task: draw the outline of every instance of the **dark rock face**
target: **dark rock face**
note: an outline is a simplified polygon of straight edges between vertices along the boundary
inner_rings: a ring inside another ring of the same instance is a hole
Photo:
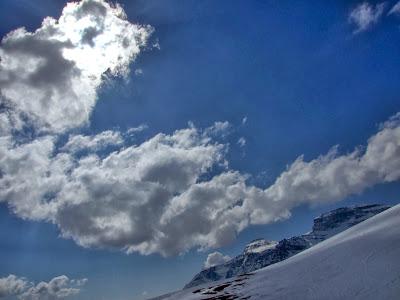
[[[256,240],[247,245],[243,253],[235,257],[226,263],[203,270],[194,277],[184,288],[189,288],[209,282],[232,277],[248,273],[284,260],[324,240],[349,228],[391,207],[390,206],[375,204],[373,205],[357,206],[340,208],[327,213],[325,213],[314,219],[312,231],[306,234],[285,239],[278,242],[273,242],[261,239]]]

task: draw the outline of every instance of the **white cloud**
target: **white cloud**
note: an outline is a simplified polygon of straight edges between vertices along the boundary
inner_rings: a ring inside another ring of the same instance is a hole
[[[127,134],[129,135],[133,135],[137,133],[145,130],[148,129],[148,125],[146,124],[142,124],[136,127],[132,127],[127,130]]]
[[[143,74],[143,70],[141,68],[137,68],[139,69],[136,69],[134,73],[135,73],[136,76],[139,76]]]
[[[0,170],[2,175],[0,178],[0,201],[8,201],[10,208],[19,216],[36,220],[42,219],[47,220],[55,211],[55,207],[54,198],[56,194],[66,183],[67,179],[65,175],[73,166],[71,157],[66,154],[58,154],[53,157],[55,138],[51,137],[45,137],[37,139],[30,143],[20,144],[7,137],[2,137],[0,140]]]
[[[232,127],[232,125],[227,121],[222,122],[218,121],[213,124],[213,125],[209,127],[204,130],[205,135],[214,136],[227,136]],[[189,124],[192,126],[193,126],[193,124]]]
[[[0,278],[0,298],[20,294],[28,288],[29,284],[29,282],[24,278],[20,278],[14,275],[9,275],[8,277]]]
[[[206,262],[205,260],[204,267],[205,269],[218,265],[222,264],[230,260],[232,258],[229,256],[225,256],[219,252],[217,250],[216,252],[210,253],[207,257]]]
[[[400,15],[400,1],[396,3],[390,10],[388,14],[391,15],[391,14]]]
[[[35,285],[24,278],[18,277],[14,275],[9,275],[8,277],[0,278],[0,298],[10,296],[14,296],[22,300],[52,300],[61,299],[78,294],[82,286],[86,284],[87,279],[70,280],[67,276],[64,275],[56,277],[47,282],[41,282]]]
[[[53,278],[48,282],[41,282],[36,285],[31,287],[17,297],[22,300],[47,300],[62,299],[70,296],[77,295],[80,291],[80,287],[86,283],[88,279],[83,279],[78,281],[70,280],[67,276],[64,275]]]
[[[329,153],[309,162],[305,162],[301,156],[284,172],[280,175],[272,186],[265,190],[267,197],[288,208],[303,203],[326,202],[339,200],[353,194],[359,194],[366,189],[380,183],[392,182],[398,180],[400,176],[400,114],[399,113],[383,124],[380,131],[369,139],[366,149],[359,148],[347,155],[338,155],[337,147],[333,148]],[[262,216],[258,222],[256,216],[253,221],[260,223],[264,222]],[[267,208],[263,207],[260,212]]]
[[[123,144],[123,138],[120,132],[108,130],[93,136],[81,135],[70,135],[68,141],[62,149],[66,151],[73,152],[78,152],[82,150],[86,150],[97,151],[102,149],[108,146],[115,146]]]
[[[20,131],[22,130],[24,126],[24,122],[19,114],[12,109],[10,109],[10,104],[6,102],[3,96],[2,98],[1,91],[0,89],[0,100],[1,106],[5,107],[4,108],[0,108],[0,136],[10,135],[14,131]]]
[[[129,253],[138,252],[143,254],[158,253],[166,256],[181,253],[193,248],[207,249],[223,246],[233,241],[238,233],[252,224],[266,224],[289,217],[291,209],[301,204],[322,203],[340,200],[380,183],[391,182],[400,179],[400,115],[396,115],[383,125],[378,133],[370,138],[365,149],[359,148],[350,154],[339,155],[337,149],[306,163],[301,156],[280,175],[270,187],[263,189],[246,184],[246,175],[226,168],[224,162],[227,145],[217,143],[206,132],[193,127],[176,131],[173,135],[159,134],[141,144],[126,147],[111,153],[102,158],[90,153],[78,158],[72,153],[54,153],[55,138],[45,137],[26,144],[1,143],[0,168],[3,175],[0,179],[0,200],[7,201],[15,213],[24,218],[48,221],[58,225],[63,237],[71,238],[81,246],[121,249]]]
[[[246,115],[242,120],[242,125],[245,125],[246,124],[248,119]]]
[[[228,122],[218,122],[202,131],[192,125],[168,135],[160,133],[138,145],[128,145],[123,134],[116,131],[106,131],[93,136],[72,134],[63,146],[62,137],[53,134],[85,123],[96,100],[96,91],[104,74],[123,75],[128,71],[128,66],[145,44],[151,29],[134,25],[128,22],[120,6],[113,7],[101,0],[86,0],[68,4],[58,21],[48,18],[36,32],[29,33],[22,29],[10,33],[1,43],[0,86],[6,108],[0,112],[0,202],[7,202],[11,210],[21,218],[51,222],[58,227],[63,237],[72,239],[81,246],[118,249],[130,253],[173,255],[195,248],[204,249],[220,247],[233,241],[238,233],[252,224],[265,224],[289,217],[291,208],[302,204],[340,200],[376,184],[394,181],[400,179],[400,114],[383,124],[378,133],[370,138],[365,149],[360,148],[349,154],[339,155],[337,148],[307,163],[301,156],[278,177],[273,185],[264,190],[246,183],[247,176],[229,168],[225,157],[228,145],[218,141],[229,133],[231,126]],[[33,296],[41,290],[50,291],[54,285],[65,294],[68,280],[63,277],[31,288]],[[21,129],[34,119],[41,134],[16,139],[13,131]],[[361,13],[361,19],[368,19],[365,15],[377,15],[378,5],[371,12],[368,4]],[[96,151],[113,144],[112,152],[99,156]],[[145,126],[128,130],[127,135],[143,130]],[[45,134],[42,126],[54,132]]]
[[[244,137],[240,137],[237,142],[237,143],[240,147],[244,147],[246,144],[246,139]]]
[[[59,226],[64,236],[72,237],[78,244],[85,246],[126,248],[138,246],[143,253],[148,253],[142,243],[151,241],[156,235],[158,229],[156,227],[163,210],[171,199],[195,183],[214,166],[223,163],[224,146],[211,141],[194,127],[177,131],[172,135],[159,134],[138,146],[131,146],[112,153],[104,158],[91,154],[78,159],[71,153],[53,153],[55,141],[53,137],[45,137],[26,144],[20,145],[5,139],[0,148],[0,168],[4,175],[0,180],[0,200],[7,201],[17,215],[26,218],[51,221]],[[161,248],[154,251],[162,252]],[[28,192],[30,197],[25,197]]]
[[[64,236],[73,238],[77,243],[83,246],[118,248],[128,251],[136,250],[145,254],[156,252],[160,252],[164,254],[172,254],[171,249],[161,249],[158,243],[158,236],[163,229],[159,227],[160,218],[168,203],[176,195],[181,193],[194,183],[215,164],[221,160],[222,145],[207,143],[198,133],[195,129],[179,130],[172,136],[160,134],[138,146],[130,146],[103,159],[92,155],[80,160],[72,172],[68,183],[64,185],[58,196],[59,208],[53,219],[58,224]],[[167,233],[168,241],[176,238]]]
[[[350,23],[356,26],[354,33],[359,33],[368,29],[372,26],[378,23],[379,20],[383,14],[386,4],[382,3],[376,4],[375,6],[367,2],[363,2],[354,8],[350,13],[348,19]]]
[[[72,2],[67,4],[58,20],[48,17],[44,19],[41,27],[34,32],[27,32],[23,27],[11,32],[0,42],[0,87],[2,96],[10,103],[11,109],[28,117],[42,130],[46,128],[52,131],[60,132],[86,123],[95,104],[97,96],[96,91],[101,85],[103,76],[110,75],[115,76],[128,74],[129,64],[140,52],[145,45],[152,31],[151,27],[131,24],[127,19],[123,10],[119,5],[113,6],[102,0],[84,0],[80,2]]]

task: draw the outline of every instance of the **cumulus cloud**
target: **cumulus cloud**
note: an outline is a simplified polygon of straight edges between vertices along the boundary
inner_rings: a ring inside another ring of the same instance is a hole
[[[31,287],[17,297],[22,300],[46,300],[61,299],[78,294],[80,292],[81,288],[87,281],[87,279],[74,280],[70,280],[67,276],[64,275],[53,278],[48,282],[41,282],[36,285]]]
[[[41,282],[36,285],[32,282],[28,282],[27,279],[18,277],[14,275],[9,275],[8,277],[0,278],[0,298],[10,296],[15,296],[19,299],[24,300],[49,300],[62,299],[79,293],[82,286],[86,284],[87,278],[75,280],[70,280],[66,275],[59,276],[52,279],[48,282]]]
[[[377,24],[384,12],[386,4],[385,3],[381,3],[374,5],[370,4],[367,2],[363,2],[354,8],[350,13],[348,19],[351,24],[355,25],[354,34],[359,33],[368,29],[374,25]]]
[[[85,247],[96,247],[120,249],[128,253],[137,252],[144,254],[159,253],[166,256],[181,253],[193,248],[208,249],[222,246],[233,241],[238,233],[252,224],[266,224],[289,217],[292,208],[302,204],[321,203],[341,200],[352,194],[357,194],[376,184],[394,181],[400,179],[400,115],[396,115],[381,126],[378,133],[370,138],[365,148],[358,148],[351,153],[340,155],[336,146],[327,154],[306,163],[301,155],[282,173],[270,187],[263,189],[247,184],[247,176],[226,167],[225,156],[227,146],[216,142],[206,132],[194,127],[179,130],[170,135],[159,134],[138,145],[126,146],[101,158],[92,152],[78,158],[71,152],[54,153],[55,138],[45,137],[26,144],[2,143],[0,166],[3,175],[0,179],[0,198],[8,203],[15,213],[24,218],[49,221],[57,225],[64,237],[73,239],[76,243]]]
[[[29,284],[29,282],[24,278],[20,278],[14,275],[9,275],[8,277],[0,278],[0,298],[6,297],[8,296],[17,295],[22,293],[28,288]]]
[[[113,247],[132,249],[145,253],[160,251],[156,235],[161,232],[156,227],[163,211],[170,200],[175,196],[180,194],[194,184],[215,165],[223,164],[224,145],[214,143],[194,127],[177,131],[172,135],[159,134],[139,145],[127,147],[114,152],[103,158],[91,153],[78,159],[70,152],[54,153],[55,141],[53,137],[46,137],[21,145],[6,139],[0,145],[0,168],[3,175],[0,179],[0,198],[4,201],[8,201],[11,208],[18,215],[24,218],[48,220],[58,225],[64,235],[73,238],[79,245],[88,246]],[[28,192],[30,197],[25,197]]]
[[[149,26],[143,26],[132,24],[128,21],[122,8],[118,5],[111,5],[103,0],[84,0],[80,2],[72,2],[67,4],[58,20],[47,16],[40,28],[33,32],[29,32],[22,28],[16,29],[4,37],[0,45],[0,86],[2,97],[9,102],[11,109],[28,117],[40,128],[60,132],[86,123],[95,104],[97,96],[96,92],[102,83],[102,79],[107,75],[116,76],[128,74],[130,61],[134,60],[146,43],[153,29]]]
[[[128,147],[119,152],[115,152],[103,159],[93,156],[89,156],[80,160],[77,166],[71,173],[69,180],[60,193],[58,198],[60,205],[54,219],[61,229],[64,236],[73,238],[78,244],[86,246],[115,247],[132,251],[136,250],[142,253],[162,252],[164,254],[171,254],[172,249],[161,249],[160,240],[163,229],[158,226],[162,214],[171,199],[176,195],[181,193],[193,184],[216,163],[222,159],[223,145],[210,143],[202,138],[195,129],[179,130],[172,135],[160,134],[138,146]],[[172,235],[168,234],[162,240],[166,239],[170,242]]]
[[[400,1],[396,3],[390,10],[388,14],[391,15],[391,14],[400,15]]]
[[[207,257],[206,262],[205,260],[204,267],[205,269],[218,265],[222,264],[230,260],[231,258],[231,257],[227,255],[223,255],[223,254],[217,251],[216,252],[210,253]]]
[[[107,131],[94,135],[71,134],[66,142],[58,133],[86,122],[96,99],[96,92],[104,74],[123,75],[128,71],[128,66],[145,44],[151,28],[134,25],[128,22],[120,5],[112,6],[101,0],[85,0],[66,5],[59,20],[46,19],[41,28],[31,34],[21,28],[9,34],[1,43],[0,96],[4,102],[0,108],[0,202],[6,202],[13,213],[22,218],[49,222],[58,226],[62,237],[73,239],[78,245],[119,250],[144,254],[159,253],[165,256],[181,253],[193,248],[202,249],[216,248],[232,242],[240,232],[252,224],[266,224],[289,217],[291,209],[302,204],[337,201],[377,184],[400,179],[400,115],[395,116],[382,125],[378,133],[370,138],[365,148],[358,148],[349,154],[340,154],[336,146],[327,154],[306,163],[301,155],[282,173],[270,187],[264,189],[248,184],[248,176],[229,168],[225,157],[229,145],[223,142],[232,127],[228,122],[217,122],[202,131],[193,125],[169,134],[160,133],[136,145],[132,145],[126,135],[116,131]],[[35,295],[43,291],[64,295],[68,290],[68,279],[62,278],[29,288],[30,294]],[[12,131],[21,131],[30,122],[39,128],[39,133],[22,137]],[[128,131],[127,135],[143,130],[145,125]],[[99,151],[110,146],[109,151]]]
[[[290,205],[294,203],[309,202],[323,202],[341,199],[352,194],[358,194],[367,188],[379,183],[392,182],[400,178],[400,113],[391,118],[381,126],[381,130],[369,139],[366,149],[360,148],[346,155],[338,155],[338,148],[334,146],[329,153],[309,162],[305,162],[301,156],[284,172],[282,173],[273,185],[266,190],[268,197],[273,198],[275,201],[284,202]]]
[[[60,154],[53,156],[55,137],[47,136],[28,143],[21,144],[8,137],[2,137],[0,140],[0,172],[2,175],[0,178],[0,201],[8,201],[10,208],[18,215],[23,218],[28,218],[36,220],[46,219],[55,212],[54,196],[66,182],[66,178],[65,174],[74,166],[70,156],[66,154]]]

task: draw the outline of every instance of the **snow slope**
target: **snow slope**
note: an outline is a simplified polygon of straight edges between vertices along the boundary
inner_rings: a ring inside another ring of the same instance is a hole
[[[253,273],[222,281],[185,290],[159,297],[156,299],[186,300],[197,299],[222,300],[245,299],[257,300],[266,299],[362,299],[370,300],[374,299],[400,299],[400,204],[363,222],[316,245],[286,260],[264,268]]]
[[[253,272],[260,269],[284,260],[301,252],[343,231],[391,207],[386,205],[372,204],[374,205],[368,205],[345,207],[339,208],[323,214],[314,219],[312,230],[305,234],[284,239],[278,242],[274,242],[263,239],[259,239],[249,243],[241,254],[222,264],[213,266],[202,270],[193,277],[193,279],[183,288],[190,288],[204,284],[230,278],[247,273]]]

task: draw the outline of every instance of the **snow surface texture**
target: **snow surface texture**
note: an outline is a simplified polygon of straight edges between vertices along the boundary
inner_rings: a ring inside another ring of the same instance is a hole
[[[198,273],[194,277],[184,288],[189,288],[209,282],[230,278],[243,274],[252,272],[259,269],[284,260],[310,247],[371,217],[389,208],[389,206],[376,204],[371,205],[344,207],[325,213],[314,219],[312,231],[302,235],[293,237],[276,242],[269,241],[262,239],[254,240],[245,247],[243,253],[224,263],[207,268]]]
[[[285,299],[357,299],[369,300],[382,299],[390,300],[399,299],[400,293],[400,205],[397,205],[298,254],[286,260],[267,267],[252,273],[239,276],[233,279],[217,282],[213,285],[208,284],[155,298],[159,300],[193,300],[197,299],[220,300],[248,299],[252,300]]]

